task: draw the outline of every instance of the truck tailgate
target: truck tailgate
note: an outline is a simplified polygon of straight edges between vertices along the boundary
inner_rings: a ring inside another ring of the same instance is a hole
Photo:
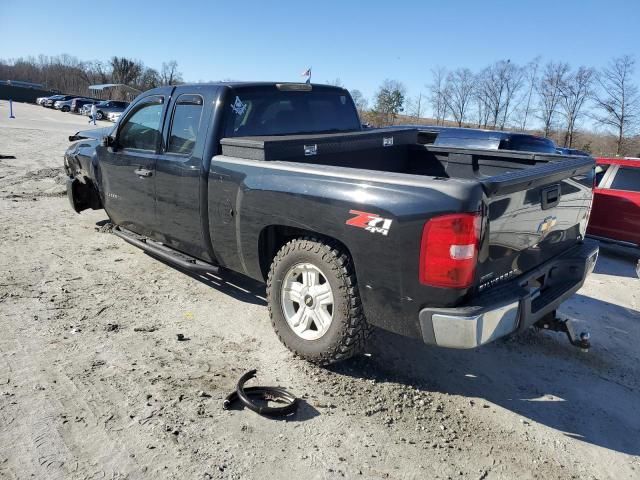
[[[530,270],[573,246],[584,237],[592,200],[592,192],[594,160],[589,157],[561,158],[494,176],[480,179],[488,199],[488,212],[478,259],[478,290],[481,292]]]

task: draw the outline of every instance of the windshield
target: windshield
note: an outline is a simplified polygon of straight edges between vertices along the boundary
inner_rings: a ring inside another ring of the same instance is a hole
[[[282,91],[273,86],[263,87],[240,88],[231,91],[230,100],[225,107],[225,137],[242,136],[255,136],[284,135],[308,133],[326,133],[361,130],[355,107],[348,93],[342,90]]]

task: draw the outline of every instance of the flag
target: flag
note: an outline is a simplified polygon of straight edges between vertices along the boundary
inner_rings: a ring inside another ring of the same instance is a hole
[[[311,80],[311,74],[312,70],[311,67],[309,68],[300,75],[303,77],[307,77],[306,83],[309,84]]]

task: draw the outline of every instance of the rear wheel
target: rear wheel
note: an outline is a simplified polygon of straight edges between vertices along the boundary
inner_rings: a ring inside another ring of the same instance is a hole
[[[281,248],[272,263],[267,282],[267,293],[270,315],[273,327],[283,344],[299,356],[315,363],[328,364],[346,359],[362,351],[370,330],[363,313],[352,261],[348,255],[332,244],[313,238],[301,238],[290,241]]]

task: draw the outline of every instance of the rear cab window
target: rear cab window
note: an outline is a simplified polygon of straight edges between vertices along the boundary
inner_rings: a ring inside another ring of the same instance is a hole
[[[192,153],[196,142],[203,106],[203,99],[200,95],[194,94],[181,94],[177,100],[173,112],[167,148],[168,153],[183,155],[188,155]]]
[[[346,90],[334,89],[325,89],[314,87],[311,91],[281,90],[274,86],[232,88],[225,109],[225,123],[224,132],[226,137],[283,135],[310,133],[331,133],[360,130],[360,123],[352,99]]]

